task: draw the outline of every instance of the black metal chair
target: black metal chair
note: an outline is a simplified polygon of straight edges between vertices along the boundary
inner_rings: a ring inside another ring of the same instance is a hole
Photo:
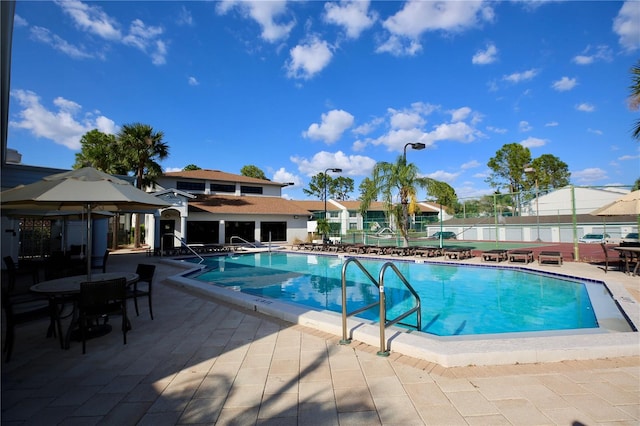
[[[82,342],[83,354],[86,354],[86,341],[90,330],[95,331],[95,329],[101,327],[99,324],[100,320],[106,321],[102,326],[104,328],[109,315],[122,315],[122,327],[124,345],[126,342],[126,334],[130,326],[127,315],[126,302],[126,279],[125,277],[109,280],[86,282],[81,283],[80,292],[78,302],[78,322],[80,330],[80,335]]]
[[[150,316],[153,321],[152,296],[152,285],[155,269],[155,265],[143,264],[138,264],[136,272],[139,276],[138,280],[127,288],[127,298],[134,300],[134,304],[137,316],[139,316],[138,301],[138,297],[147,297],[149,306]]]

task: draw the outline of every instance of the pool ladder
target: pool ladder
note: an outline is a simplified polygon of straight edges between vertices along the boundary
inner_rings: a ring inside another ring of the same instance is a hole
[[[376,354],[380,356],[389,356],[389,351],[386,346],[385,331],[387,327],[399,322],[411,314],[416,313],[416,325],[404,324],[403,325],[414,327],[418,330],[421,330],[421,304],[420,297],[396,266],[391,262],[387,262],[381,267],[377,282],[374,277],[368,272],[357,258],[349,257],[345,261],[342,267],[342,272],[341,276],[342,284],[342,339],[339,344],[350,344],[352,339],[347,337],[347,317],[357,314],[379,305],[380,343],[380,350]],[[346,273],[347,269],[350,264],[355,264],[379,290],[379,299],[378,301],[358,309],[351,312],[347,312],[346,301]],[[385,273],[388,268],[391,268],[415,298],[416,304],[413,308],[391,320],[387,319],[386,301],[384,289],[384,281]]]

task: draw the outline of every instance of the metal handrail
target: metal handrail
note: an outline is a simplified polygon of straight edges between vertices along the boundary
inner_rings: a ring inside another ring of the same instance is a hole
[[[201,260],[197,263],[200,264],[206,260],[201,256],[188,245],[183,239],[184,238],[179,237],[174,234],[173,233],[174,236],[179,242]]]
[[[403,319],[415,312],[417,320],[416,329],[421,331],[421,302],[420,297],[396,266],[392,262],[388,262],[383,265],[380,271],[378,281],[368,272],[357,258],[353,257],[349,257],[345,261],[342,268],[342,338],[339,344],[348,344],[352,341],[347,336],[347,316],[351,316],[379,305],[380,343],[380,350],[377,354],[380,356],[388,356],[390,352],[386,349],[385,338],[385,329],[389,326],[398,323]],[[347,312],[346,301],[346,271],[349,264],[355,263],[370,281],[378,287],[380,296],[378,301],[350,312]],[[415,307],[391,320],[387,320],[386,311],[386,299],[384,289],[384,279],[385,273],[388,268],[392,269],[414,297],[417,303]],[[402,324],[409,326],[414,326],[407,324]]]
[[[258,246],[253,243],[251,243],[244,239],[238,236],[232,236],[229,241],[230,241],[231,244],[233,244],[233,240],[236,239],[237,239],[248,245],[253,247],[254,248],[258,248]]]

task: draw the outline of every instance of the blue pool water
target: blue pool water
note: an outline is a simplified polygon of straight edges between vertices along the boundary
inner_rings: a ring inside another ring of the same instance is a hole
[[[442,336],[590,328],[597,328],[598,323],[584,282],[508,268],[435,264],[396,261],[394,263],[419,294],[422,302],[422,331]],[[193,274],[191,278],[254,295],[292,302],[314,308],[341,312],[341,274],[344,257],[276,252],[233,256],[210,257],[206,259],[207,270]],[[378,290],[354,264],[347,268],[347,308],[351,311],[374,302],[378,299]],[[388,269],[385,275],[385,293],[389,310],[388,318],[392,318],[414,306],[414,300],[396,276]],[[384,261],[370,259],[358,259],[376,280]],[[376,308],[358,315],[363,318],[376,320],[379,312]],[[404,322],[415,325],[415,319],[408,318]]]

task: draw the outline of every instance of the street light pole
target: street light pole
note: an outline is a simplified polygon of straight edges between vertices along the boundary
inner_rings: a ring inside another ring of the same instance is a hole
[[[416,143],[408,143],[404,145],[403,152],[403,165],[406,166],[406,151],[408,146],[411,146],[415,150],[422,150],[427,146],[423,143],[418,142]],[[405,228],[408,231],[409,226],[408,221],[409,221],[408,214],[408,200],[403,197],[401,200],[403,217]]]
[[[538,177],[535,169],[529,165],[526,165],[524,171],[526,173],[534,173],[535,181],[535,186],[536,208],[536,219],[537,237],[536,241],[538,242],[542,241],[540,237],[540,232],[539,209],[539,190]]]
[[[419,143],[408,143],[404,145],[403,152],[403,160],[405,165],[406,163],[406,151],[408,146],[410,146],[415,150],[420,150],[425,149],[426,145],[423,143],[417,142]]]
[[[323,178],[324,180],[324,213],[323,218],[328,225],[327,216],[327,172],[331,171],[332,172],[339,173],[343,172],[341,168],[328,168],[326,169],[325,169]],[[327,237],[325,233],[323,236],[323,241],[325,241]]]

